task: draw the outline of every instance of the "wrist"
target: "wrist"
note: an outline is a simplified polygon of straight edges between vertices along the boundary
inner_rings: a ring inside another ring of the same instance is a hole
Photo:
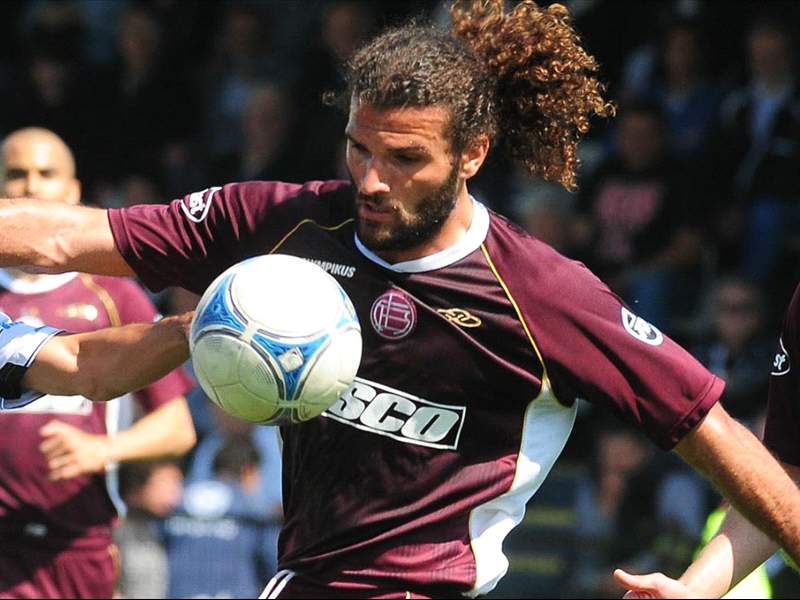
[[[109,434],[104,437],[102,446],[103,462],[103,467],[108,467],[113,464],[119,462],[119,457],[117,452],[116,437],[114,434]]]

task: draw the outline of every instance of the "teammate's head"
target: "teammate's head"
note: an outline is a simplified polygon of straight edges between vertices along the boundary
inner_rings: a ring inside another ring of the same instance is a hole
[[[557,4],[542,9],[529,0],[525,0],[505,14],[503,0],[458,2],[452,7],[453,33],[413,24],[386,31],[358,51],[348,64],[345,100],[349,105],[347,164],[359,193],[359,233],[372,248],[400,249],[414,246],[437,234],[459,203],[467,199],[465,182],[479,170],[492,143],[500,136],[512,157],[526,166],[530,173],[572,188],[576,177],[578,140],[587,131],[592,114],[607,115],[613,111],[601,96],[602,86],[595,77],[596,61],[582,49],[565,8]]]
[[[3,179],[3,194],[8,197],[32,197],[44,200],[76,204],[80,201],[81,187],[75,176],[75,162],[71,151],[62,139],[54,133],[46,129],[30,127],[14,131],[5,138],[2,145]]]

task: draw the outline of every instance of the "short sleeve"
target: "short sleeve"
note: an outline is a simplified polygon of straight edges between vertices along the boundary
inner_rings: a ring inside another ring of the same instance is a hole
[[[800,382],[796,368],[798,362],[799,334],[798,323],[800,316],[800,287],[798,287],[785,315],[782,331],[771,368],[767,414],[764,437],[765,446],[777,456],[779,460],[800,467],[800,443],[797,438],[800,431],[800,416],[798,409],[800,398]]]
[[[18,321],[13,321],[6,315],[0,312],[0,410],[19,408],[29,404],[45,394],[36,391],[22,389],[21,384],[23,376],[41,349],[51,337],[57,334],[60,330],[46,326],[35,327]]]
[[[527,274],[528,278],[518,278],[517,285],[522,297],[523,314],[541,351],[544,363],[557,397],[564,403],[579,398],[609,409],[638,428],[662,448],[670,449],[701,420],[719,399],[724,388],[724,382],[712,374],[685,350],[656,328],[639,317],[582,264],[568,260],[549,248],[537,251],[535,266],[531,262],[508,265],[512,273]],[[531,276],[532,269],[541,273]],[[537,280],[545,285],[532,285]]]
[[[256,182],[234,183],[193,193],[165,205],[143,205],[109,210],[108,218],[117,249],[147,287],[154,291],[176,285],[201,294],[214,277],[233,264],[249,257],[268,252],[294,227],[306,218],[325,224],[351,215],[352,191],[349,183],[344,181],[324,182],[310,182],[302,185],[277,182]]]

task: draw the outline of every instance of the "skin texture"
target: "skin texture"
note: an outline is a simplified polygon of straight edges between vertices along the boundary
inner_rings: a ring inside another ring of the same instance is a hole
[[[721,530],[709,543],[698,557],[677,581],[659,573],[633,575],[619,569],[613,574],[618,583],[629,590],[625,598],[712,598],[721,597],[777,551],[778,545],[735,510],[729,510]],[[796,485],[800,485],[800,467],[784,463],[780,463]]]
[[[102,472],[107,464],[118,461],[152,459],[181,456],[194,445],[196,438],[191,418],[185,398],[178,397],[145,416],[128,429],[114,436],[90,434],[68,423],[54,419],[39,430],[43,440],[39,447],[48,460],[50,478],[54,480],[66,479],[90,473]],[[52,209],[65,205],[75,207],[80,203],[81,187],[75,173],[75,162],[71,151],[61,138],[49,130],[38,128],[26,128],[11,133],[4,141],[1,149],[4,172],[2,184],[4,194],[13,198],[32,197],[49,204]],[[102,376],[104,369],[91,367],[70,373],[79,387],[86,387],[82,379]],[[15,276],[35,280],[42,276],[11,270]],[[111,362],[121,348],[107,348]],[[58,344],[64,343],[64,338],[58,338],[51,343]],[[139,362],[131,359],[126,368]]]
[[[456,243],[468,230],[472,217],[472,205],[465,182],[474,175],[483,163],[489,148],[488,138],[482,137],[457,156],[453,155],[447,133],[448,117],[446,110],[437,107],[390,109],[383,110],[353,102],[347,126],[347,166],[357,189],[356,213],[359,236],[365,244],[388,262],[398,262],[416,259],[438,252]],[[426,209],[430,210],[432,200],[440,202],[436,215],[440,222],[437,228],[424,228],[426,235],[416,236],[406,234],[425,223]],[[397,239],[415,242],[396,244],[390,243]]]

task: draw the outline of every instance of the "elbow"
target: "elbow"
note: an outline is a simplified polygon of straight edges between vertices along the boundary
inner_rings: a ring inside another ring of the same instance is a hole
[[[103,383],[101,378],[87,378],[82,383],[79,393],[93,402],[107,402],[121,395]]]

